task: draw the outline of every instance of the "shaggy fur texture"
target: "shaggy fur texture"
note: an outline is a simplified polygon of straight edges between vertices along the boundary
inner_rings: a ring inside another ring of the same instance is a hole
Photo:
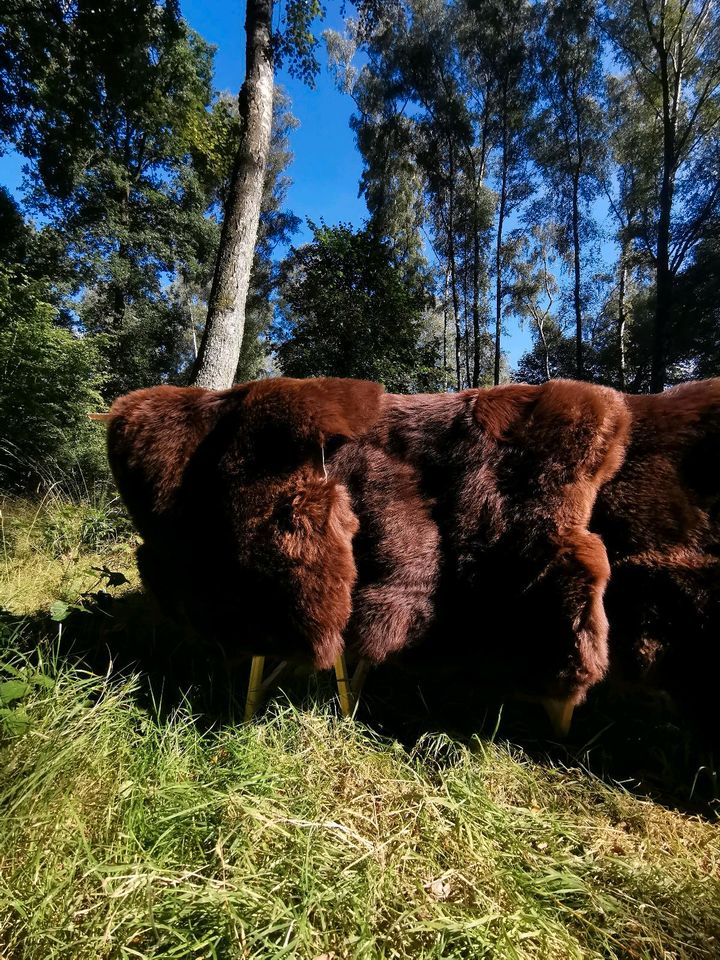
[[[242,651],[309,657],[317,667],[330,667],[346,639],[374,663],[419,642],[432,657],[438,645],[460,657],[474,656],[497,685],[531,694],[582,699],[587,688],[603,676],[607,663],[607,624],[601,603],[609,569],[603,545],[586,527],[598,488],[619,466],[628,419],[624,403],[614,392],[569,382],[417,397],[381,396],[381,387],[356,381],[279,379],[248,384],[220,393],[166,387],[132,393],[112,406],[108,438],[110,459],[120,490],[145,541],[137,556],[144,583],[174,615],[182,613],[199,632]]]
[[[612,670],[624,678],[645,679],[667,689],[697,712],[715,712],[716,685],[720,669],[720,379],[681,385],[659,395],[626,397],[633,422],[623,467],[603,489],[596,503],[591,526],[604,540],[613,569],[606,605],[611,625]]]
[[[511,386],[453,394],[383,398],[381,414],[373,428],[342,455],[345,477],[349,458],[373,456],[377,465],[398,463],[413,467],[413,482],[428,513],[420,512],[413,525],[418,546],[431,544],[428,521],[435,519],[440,549],[437,563],[422,582],[418,575],[424,565],[410,553],[409,580],[426,590],[438,572],[432,628],[428,633],[429,618],[420,614],[426,655],[475,660],[481,674],[503,690],[582,701],[588,687],[602,678],[607,667],[607,622],[601,601],[610,570],[602,541],[587,528],[599,487],[619,468],[630,418],[621,397],[612,391],[577,383],[556,382],[542,386]],[[363,494],[359,490],[357,510],[363,527]],[[377,482],[365,471],[371,488],[378,489]],[[379,545],[372,543],[369,552],[377,555]],[[396,475],[386,467],[386,480]]]
[[[110,458],[119,488],[145,541],[137,556],[144,581],[171,612],[183,612],[197,630],[241,651],[307,657],[318,667],[329,667],[347,642],[374,663],[413,646],[425,658],[464,663],[497,692],[580,701],[608,670],[652,676],[676,691],[690,690],[697,663],[718,650],[720,381],[686,385],[656,397],[625,397],[609,389],[566,381],[421,396],[383,395],[380,386],[357,381],[275,379],[218,392],[166,387],[132,393],[112,406],[108,439]],[[609,658],[607,609],[611,623]]]
[[[185,616],[197,631],[226,645],[251,652],[309,657],[318,668],[330,667],[343,647],[342,635],[351,612],[351,594],[356,574],[351,541],[359,526],[344,487],[324,474],[322,448],[334,438],[348,439],[364,431],[377,415],[382,388],[372,383],[326,379],[316,381],[268,380],[216,393],[190,388],[162,387],[138,391],[121,398],[112,406],[108,434],[109,457],[120,491],[145,542],[137,555],[141,577],[170,613]]]

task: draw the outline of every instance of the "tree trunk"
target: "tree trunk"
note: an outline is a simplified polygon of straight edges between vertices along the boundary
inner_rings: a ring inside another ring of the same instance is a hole
[[[450,264],[451,289],[455,329],[455,355],[457,387],[458,391],[462,389],[460,353],[461,336],[459,316],[459,301],[457,287],[456,256],[455,250],[454,195],[454,180],[455,174],[453,145],[449,141],[449,173],[448,238],[448,249]]]
[[[447,371],[447,357],[448,353],[447,344],[448,318],[449,282],[449,265],[446,265],[445,273],[443,313],[443,388],[446,392],[448,388]]]
[[[474,342],[472,386],[476,388],[479,386],[480,374],[480,321],[479,292],[480,280],[479,276],[480,268],[480,241],[478,229],[476,222],[474,231],[473,244],[473,291],[472,314]]]
[[[495,343],[494,370],[494,384],[499,386],[500,380],[501,350],[502,320],[502,300],[503,296],[502,283],[502,248],[505,213],[507,198],[507,149],[504,145],[502,161],[502,179],[499,206],[495,256],[496,264]]]
[[[666,334],[672,312],[673,276],[670,265],[670,241],[676,155],[677,106],[681,82],[682,54],[681,49],[676,63],[675,98],[671,96],[671,85],[668,65],[669,55],[665,45],[665,18],[660,23],[660,37],[656,44],[659,61],[663,104],[663,160],[659,198],[659,209],[657,241],[656,288],[656,310],[651,363],[651,392],[662,392],[666,384]]]
[[[245,321],[245,309],[259,221],[264,181],[271,137],[273,92],[273,61],[271,40],[272,0],[248,0],[246,16],[246,77],[239,96],[240,140],[231,179],[205,328],[193,376],[194,385],[221,390],[232,385],[236,372],[242,344]]]
[[[544,329],[547,313],[542,317],[537,313],[534,318],[542,344],[544,373],[547,381],[550,381],[551,375],[549,360],[549,349]]]
[[[625,347],[626,307],[626,287],[627,277],[626,254],[626,246],[624,242],[620,259],[620,269],[618,303],[618,364],[619,388],[624,391],[626,387],[626,364]]]
[[[580,216],[579,209],[579,170],[575,170],[573,177],[573,204],[572,217],[574,276],[573,302],[576,322],[576,379],[584,380],[583,333],[581,287],[581,253],[579,223]]]
[[[659,200],[660,204],[657,245],[656,290],[656,308],[653,338],[651,373],[651,392],[662,392],[666,384],[666,333],[672,311],[673,276],[671,271],[669,250],[672,201],[672,178],[671,169],[673,153],[666,148],[662,182]]]
[[[470,388],[471,384],[470,359],[471,352],[470,339],[470,327],[468,320],[470,314],[469,303],[468,263],[467,246],[467,236],[464,236],[463,265],[463,306],[464,328],[465,373],[465,386]]]

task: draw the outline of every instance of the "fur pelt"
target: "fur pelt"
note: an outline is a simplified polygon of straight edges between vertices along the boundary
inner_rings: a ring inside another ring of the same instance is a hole
[[[568,381],[416,396],[385,395],[376,383],[329,379],[301,381],[278,378],[218,392],[160,386],[116,400],[111,410],[108,438],[110,460],[121,492],[145,541],[137,557],[144,582],[172,613],[185,615],[197,630],[237,650],[308,658],[318,667],[329,667],[347,642],[374,663],[414,647],[431,659],[455,659],[500,691],[579,701],[608,671],[663,674],[680,687],[697,657],[717,648],[719,535],[720,381],[684,385],[657,397],[626,397],[610,389]]]
[[[278,379],[249,384],[219,393],[168,387],[140,391],[118,400],[112,409],[108,437],[110,459],[119,488],[145,541],[137,557],[143,580],[171,612],[183,612],[198,631],[249,652],[309,656],[317,667],[328,667],[343,648],[344,637],[373,662],[450,630],[462,652],[495,660],[499,679],[526,692],[582,699],[586,688],[601,678],[607,666],[607,624],[601,603],[609,569],[603,545],[586,527],[599,486],[619,466],[628,419],[623,400],[611,391],[580,384],[558,383],[419,397],[383,396],[377,385],[354,381]],[[494,597],[495,623],[486,622],[487,596]],[[496,657],[498,625],[507,640],[499,645],[507,656]]]
[[[605,542],[613,571],[605,603],[611,626],[610,639],[613,671],[622,678],[643,679],[667,689],[696,712],[715,711],[716,690],[720,668],[720,379],[683,384],[658,395],[626,397],[632,426],[622,469],[601,489],[590,524]]]
[[[599,488],[620,467],[630,419],[622,397],[608,389],[561,381],[538,386],[514,385],[454,394],[383,398],[380,417],[370,431],[341,453],[342,477],[348,482],[348,462],[360,454],[412,466],[420,495],[436,524],[440,547],[432,621],[425,617],[424,637],[431,655],[473,661],[484,676],[505,690],[582,701],[587,688],[604,676],[608,664],[607,625],[602,600],[610,569],[601,539],[589,531],[588,524]],[[364,527],[362,498],[356,495],[358,514]]]
[[[247,384],[220,393],[191,388],[161,387],[137,391],[117,400],[111,408],[108,435],[109,458],[118,486],[144,542],[137,555],[142,580],[173,616],[184,615],[198,632],[234,650],[307,657],[319,668],[329,668],[343,648],[343,635],[351,610],[351,596],[356,574],[351,542],[359,526],[345,487],[324,473],[322,448],[333,439],[350,439],[365,430],[377,414],[382,388],[373,383],[330,379],[313,381],[278,379]]]

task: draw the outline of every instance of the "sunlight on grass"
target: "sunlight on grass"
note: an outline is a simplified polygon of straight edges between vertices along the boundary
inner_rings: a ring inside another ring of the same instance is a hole
[[[50,490],[38,503],[8,497],[0,498],[0,608],[20,616],[47,609],[57,599],[73,602],[97,581],[96,568],[106,564],[130,577],[134,576],[134,546],[128,541],[129,523],[115,500],[103,489],[92,499],[74,500]]]
[[[94,565],[123,569],[135,584],[128,528],[108,503],[58,500],[39,504],[4,501],[0,581],[0,747],[0,958],[43,960],[71,958],[277,958],[364,960],[439,958],[558,958],[714,958],[720,955],[720,840],[716,823],[640,799],[579,769],[533,761],[523,750],[474,737],[424,736],[409,750],[358,723],[337,719],[323,689],[303,713],[279,697],[255,724],[209,725],[188,703],[173,711],[148,709],[148,677],[90,673],[47,640],[49,604],[61,598],[73,605],[95,580]],[[95,601],[94,614],[78,613],[79,625],[99,635],[112,622]],[[131,640],[147,610],[130,605],[123,622]],[[195,689],[212,681],[209,674],[196,673]],[[25,622],[12,615],[43,614]]]
[[[0,810],[4,827],[0,856],[0,945],[3,955],[28,958],[79,957],[314,957],[334,951],[337,957],[716,957],[720,940],[720,848],[716,826],[628,796],[573,770],[556,770],[531,763],[520,753],[476,740],[467,748],[441,736],[422,740],[412,754],[320,709],[304,713],[279,707],[259,723],[203,733],[185,710],[162,723],[135,705],[133,680],[115,682],[61,667],[53,684],[33,682],[36,668],[5,656],[5,674],[28,679],[23,705],[29,724],[22,733],[5,733],[0,750]],[[45,664],[39,676],[52,676],[54,667]]]

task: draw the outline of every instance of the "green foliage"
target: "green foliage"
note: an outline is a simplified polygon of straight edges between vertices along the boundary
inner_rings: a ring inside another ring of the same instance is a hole
[[[720,376],[720,230],[716,224],[713,232],[698,244],[691,263],[677,278],[675,293],[676,307],[673,324],[669,333],[669,356],[674,380]]]
[[[81,470],[88,476],[93,475],[104,461],[104,437],[86,415],[101,406],[100,388],[102,383],[99,355],[94,343],[54,324],[55,311],[44,299],[45,291],[41,285],[20,279],[0,266],[0,421],[3,425],[0,447],[0,487],[32,484],[51,473],[62,476]]]
[[[389,390],[403,392],[436,387],[440,375],[438,368],[438,346],[434,339],[424,340],[423,326],[428,300],[420,282],[409,280],[395,260],[390,245],[375,236],[369,228],[357,231],[345,225],[332,227],[312,225],[313,241],[292,251],[284,265],[282,310],[283,322],[276,331],[279,343],[277,354],[282,371],[289,376],[348,376],[381,381]]]
[[[48,223],[35,245],[47,262],[53,296],[64,322],[93,335],[106,372],[101,391],[107,400],[135,388],[163,382],[183,382],[191,367],[204,320],[207,295],[219,239],[219,222],[239,133],[236,98],[214,94],[212,87],[212,48],[180,20],[174,3],[101,0],[90,7],[57,4],[53,25],[29,3],[14,6],[10,26],[0,39],[0,75],[17,96],[6,108],[0,130],[30,161],[33,183],[26,196],[26,208]],[[257,376],[265,367],[264,333],[270,321],[269,299],[275,280],[271,254],[277,242],[287,242],[297,221],[282,209],[288,184],[284,171],[291,158],[287,137],[295,122],[286,97],[277,90],[273,139],[249,301],[247,332],[239,373],[244,378]],[[0,197],[0,223],[19,228],[17,207]],[[18,261],[9,250],[5,262]],[[127,24],[118,37],[117,22]]]
[[[575,340],[564,332],[554,318],[547,318],[544,323],[543,332],[547,346],[551,378],[573,378],[575,371]],[[535,339],[532,349],[524,354],[519,362],[515,377],[519,382],[540,383],[547,381],[545,347],[539,334]]]
[[[71,501],[61,501],[43,517],[39,524],[43,547],[54,557],[61,557],[74,551],[97,552],[120,539],[129,537],[133,529],[118,497],[111,500],[99,498],[95,501],[83,500],[78,504]]]
[[[325,18],[325,7],[317,0],[287,0],[283,5],[283,19],[282,28],[274,37],[275,51],[279,62],[284,63],[290,75],[302,81],[311,87],[315,87],[315,79],[319,70],[319,65],[316,54],[319,41],[312,31],[314,20]]]
[[[207,283],[219,236],[217,220],[221,188],[237,134],[237,120],[223,103],[212,100],[212,48],[178,18],[174,2],[157,5],[153,0],[103,0],[89,6],[56,4],[55,19],[19,3],[3,41],[0,70],[18,94],[6,127],[10,139],[29,161],[33,182],[25,201],[29,210],[42,216],[62,258],[52,277],[59,301],[84,331],[103,334],[96,344],[108,367],[103,390],[108,399],[130,389],[178,377],[191,360],[191,329],[187,311],[167,278],[181,278]]]

